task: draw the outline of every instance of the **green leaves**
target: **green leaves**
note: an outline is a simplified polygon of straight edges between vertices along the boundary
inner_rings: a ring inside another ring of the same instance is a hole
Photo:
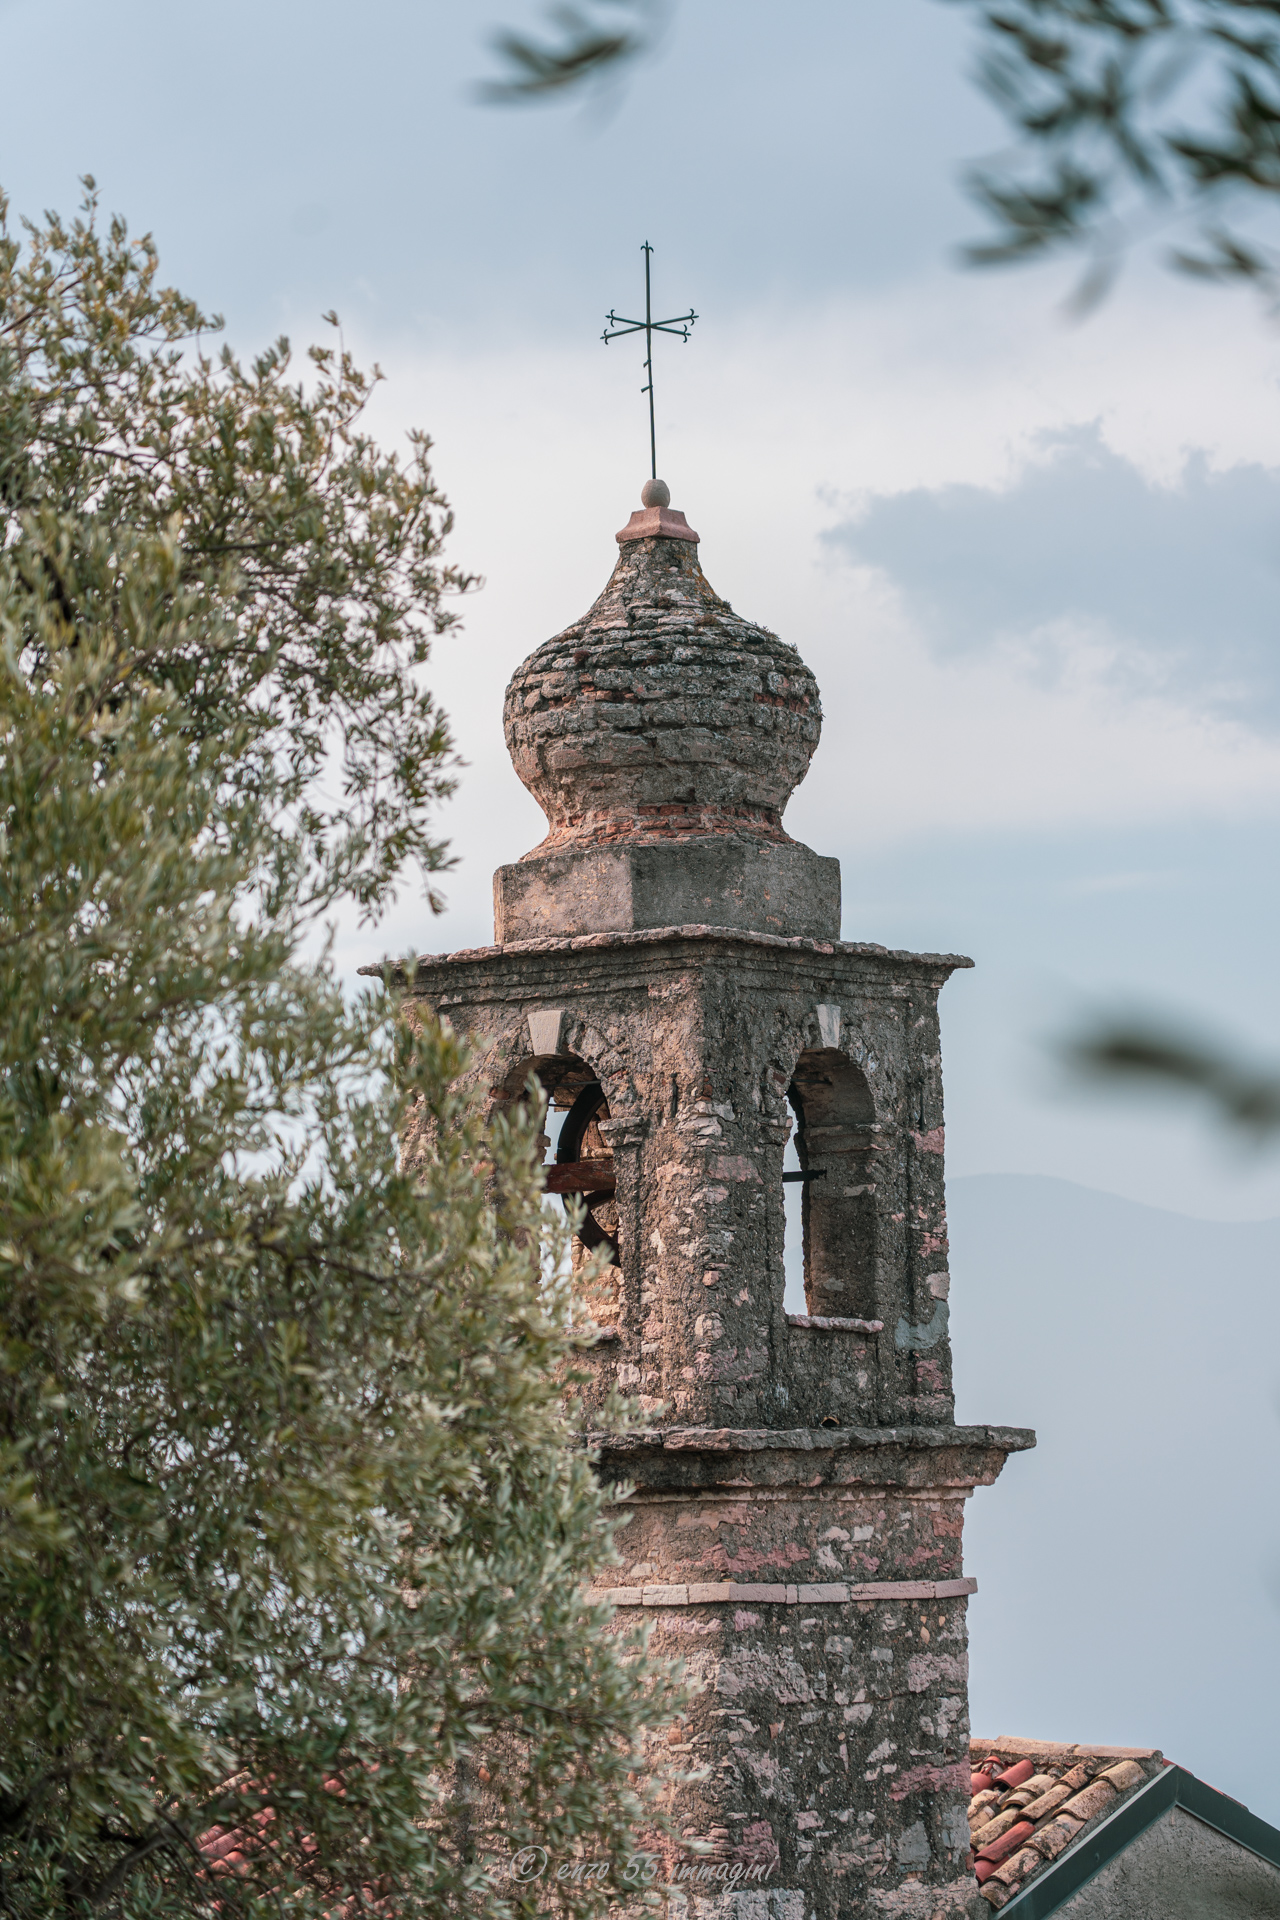
[[[1280,1129],[1280,1074],[1231,1057],[1223,1048],[1169,1029],[1128,1023],[1116,1023],[1078,1037],[1063,1051],[1067,1063],[1083,1076],[1116,1084],[1124,1082],[1146,1090],[1199,1095],[1209,1103],[1217,1118],[1260,1141]]]
[[[560,5],[547,9],[549,23],[559,36],[557,44],[549,44],[507,30],[494,37],[494,48],[506,70],[506,78],[487,82],[480,90],[481,98],[493,104],[521,104],[563,97],[584,85],[610,76],[650,47],[661,23],[657,0],[591,0],[587,6]]]
[[[128,622],[64,624],[51,588],[38,603],[42,680],[10,668],[0,689],[0,808],[9,847],[0,899],[0,1606],[8,1628],[1,1647],[0,1864],[10,1912],[193,1914],[210,1911],[319,1914],[368,1887],[394,1894],[397,1914],[506,1913],[498,1865],[515,1845],[629,1844],[636,1742],[673,1698],[663,1674],[601,1635],[579,1587],[611,1554],[599,1489],[560,1412],[556,1374],[574,1352],[567,1281],[542,1279],[536,1118],[488,1136],[456,1090],[465,1055],[448,1031],[410,1028],[379,997],[348,1007],[324,968],[296,957],[303,915],[280,904],[269,926],[250,912],[266,826],[233,782],[235,736],[196,738],[172,693],[150,690],[121,641],[160,650],[163,622],[199,622],[166,541],[98,545],[78,523],[72,578],[79,607],[132,604]],[[199,1837],[216,1828],[241,1833],[235,1879],[215,1878]],[[0,563],[0,620],[35,604]],[[411,1169],[397,1149],[410,1106],[425,1145]],[[71,552],[49,521],[29,533],[29,551]]]
[[[434,637],[457,621],[447,601],[473,583],[441,558],[452,515],[430,472],[428,436],[411,434],[406,458],[379,449],[360,424],[379,371],[362,372],[340,342],[310,349],[306,380],[293,377],[290,344],[282,339],[246,367],[225,346],[214,354],[208,336],[222,324],[161,282],[151,241],[132,242],[118,218],[101,231],[92,181],[80,217],[68,226],[53,214],[15,238],[0,200],[0,527],[7,543],[44,510],[63,516],[72,545],[78,516],[140,536],[172,535],[182,591],[219,605],[217,624],[159,628],[137,663],[185,702],[193,735],[201,739],[231,724],[247,733],[238,778],[249,783],[269,768],[296,823],[297,846],[312,865],[310,903],[317,911],[348,891],[375,917],[409,865],[428,876],[446,862],[430,824],[433,804],[452,787],[449,725],[419,680]],[[64,618],[73,625],[83,612],[55,564],[46,561]],[[338,796],[325,798],[318,775],[331,754],[340,770]],[[35,647],[32,671],[41,671],[43,636],[19,628],[17,647]]]
[[[428,578],[444,518],[423,464],[409,474],[360,439],[352,421],[364,386],[341,355],[316,358],[319,400],[287,385],[283,347],[244,369],[181,357],[175,344],[201,322],[123,234],[48,222],[22,261],[1,241],[0,460],[7,542],[0,549],[0,1634],[0,1905],[17,1917],[316,1916],[386,1900],[402,1920],[459,1913],[502,1920],[521,1905],[501,1863],[524,1843],[625,1853],[646,1810],[631,1779],[642,1739],[676,1700],[667,1670],[601,1631],[581,1586],[612,1554],[601,1492],[561,1410],[559,1380],[576,1347],[562,1247],[546,1280],[536,1115],[487,1134],[457,1087],[466,1059],[447,1029],[411,1027],[381,991],[352,1004],[303,945],[316,908],[346,885],[375,908],[414,849],[430,864],[424,808],[443,777],[442,725],[408,669],[427,645],[406,597]],[[311,787],[335,717],[347,749],[349,821],[326,813]],[[417,1143],[412,1165],[399,1149],[410,1109]]]
[[[1002,263],[1073,248],[1093,257],[1085,285],[1089,299],[1103,291],[1128,244],[1155,231],[1190,225],[1198,240],[1170,249],[1171,264],[1204,277],[1250,280],[1275,295],[1277,255],[1247,225],[1280,188],[1280,0],[999,0],[958,0],[973,13],[980,33],[979,81],[1007,119],[1017,142],[1014,151],[970,173],[970,190],[993,221],[992,236],[967,250],[976,263]]]

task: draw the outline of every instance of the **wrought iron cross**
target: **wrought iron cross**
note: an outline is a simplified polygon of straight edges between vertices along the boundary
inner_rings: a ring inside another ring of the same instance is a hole
[[[653,332],[671,333],[688,342],[690,328],[698,317],[692,309],[686,314],[662,321],[652,320],[650,259],[653,249],[646,240],[642,248],[645,258],[645,285],[646,307],[644,321],[638,321],[619,316],[611,309],[607,317],[607,327],[601,338],[606,344],[612,339],[636,332],[644,332],[646,337],[646,358],[647,386],[641,389],[649,395],[651,457],[651,477],[657,479],[652,348]]]

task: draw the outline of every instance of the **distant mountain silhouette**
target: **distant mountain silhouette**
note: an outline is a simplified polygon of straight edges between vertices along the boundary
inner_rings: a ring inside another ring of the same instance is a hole
[[[966,1531],[966,1571],[977,1575],[980,1593],[970,1604],[973,1730],[1100,1743],[1154,1745],[1274,1823],[1280,1821],[1274,1721],[1280,1694],[1280,1220],[1246,1223],[1195,1220],[1050,1177],[991,1175],[950,1180],[951,1295],[958,1419],[1034,1426],[1039,1447],[1011,1460],[996,1487],[975,1494]]]

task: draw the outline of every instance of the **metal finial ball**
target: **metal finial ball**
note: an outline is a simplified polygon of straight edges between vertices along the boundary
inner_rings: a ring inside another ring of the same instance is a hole
[[[669,507],[671,499],[670,489],[664,481],[655,478],[647,481],[642,488],[641,495],[642,504],[647,508],[653,507],[662,508]]]

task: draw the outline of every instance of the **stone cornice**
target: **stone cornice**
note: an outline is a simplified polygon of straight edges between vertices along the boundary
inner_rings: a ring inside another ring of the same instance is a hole
[[[612,1451],[657,1452],[750,1452],[781,1449],[798,1452],[869,1451],[888,1448],[933,1448],[976,1446],[1008,1453],[1032,1449],[1036,1444],[1035,1430],[984,1425],[946,1426],[744,1429],[697,1427],[645,1428],[621,1435],[600,1431],[587,1434],[587,1445]]]
[[[921,953],[891,949],[872,943],[825,941],[799,936],[790,937],[726,927],[694,924],[647,929],[526,940],[416,957],[414,983],[424,983],[433,972],[467,963],[482,963],[536,956],[596,952],[683,942],[721,942],[800,954],[872,960],[911,972],[946,973],[974,966],[972,959],[959,954]],[[362,976],[381,978],[394,985],[409,985],[404,962],[389,959],[357,969]]]
[[[772,1429],[652,1428],[624,1434],[592,1433],[584,1436],[606,1477],[624,1478],[641,1490],[688,1489],[878,1485],[920,1489],[970,1487],[994,1481],[1009,1454],[1036,1446],[1033,1430],[990,1426]]]

